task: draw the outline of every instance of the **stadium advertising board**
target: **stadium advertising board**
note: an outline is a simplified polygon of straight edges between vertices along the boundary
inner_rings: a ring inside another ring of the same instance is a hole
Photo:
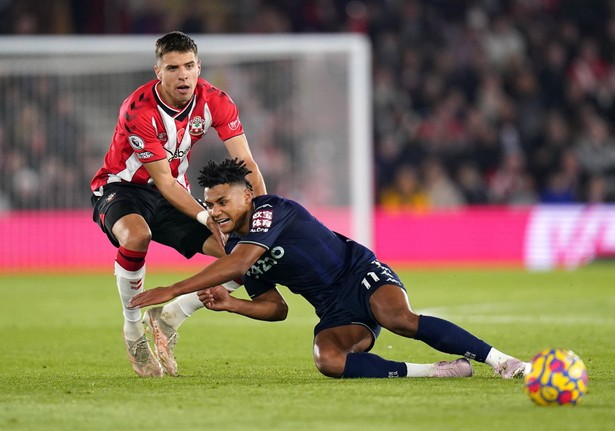
[[[526,208],[467,208],[453,211],[421,213],[388,213],[377,211],[374,216],[375,249],[380,259],[394,265],[433,266],[474,265],[479,266],[524,266],[533,270],[547,270],[557,268],[573,269],[599,258],[615,257],[615,205],[594,206],[538,206]],[[87,211],[60,212],[10,212],[0,216],[0,271],[6,272],[29,270],[106,270],[115,251],[98,231]],[[208,257],[196,257],[188,261],[174,251],[155,244],[148,254],[148,263],[159,269],[187,269],[200,266],[207,262]],[[313,212],[330,227],[348,236],[348,215],[343,211],[324,209]]]

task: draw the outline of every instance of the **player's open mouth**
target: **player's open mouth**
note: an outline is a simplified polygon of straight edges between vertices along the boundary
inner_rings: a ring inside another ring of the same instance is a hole
[[[177,87],[178,91],[182,92],[180,93],[185,93],[189,91],[190,90],[190,86],[184,85]]]
[[[225,218],[223,219],[217,219],[216,222],[217,223],[220,225],[222,225],[226,224],[230,222],[230,218]]]

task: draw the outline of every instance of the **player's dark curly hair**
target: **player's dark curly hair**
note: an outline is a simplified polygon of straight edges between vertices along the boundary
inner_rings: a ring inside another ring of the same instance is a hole
[[[219,163],[210,160],[207,165],[200,170],[198,179],[199,185],[205,188],[209,188],[223,184],[244,184],[252,191],[252,186],[245,176],[252,172],[245,166],[245,162],[236,158],[232,159],[227,159]]]
[[[170,52],[177,52],[181,53],[192,52],[196,55],[198,54],[198,48],[194,40],[184,33],[179,31],[173,31],[168,33],[157,40],[155,46],[155,54],[157,59],[160,60],[162,56]]]

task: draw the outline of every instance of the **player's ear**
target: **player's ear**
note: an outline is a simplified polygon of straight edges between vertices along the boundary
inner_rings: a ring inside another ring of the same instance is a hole
[[[161,80],[161,75],[159,67],[156,64],[154,67],[154,71],[157,79],[160,80]]]
[[[246,187],[244,190],[244,200],[247,205],[251,200],[253,197],[253,191]]]

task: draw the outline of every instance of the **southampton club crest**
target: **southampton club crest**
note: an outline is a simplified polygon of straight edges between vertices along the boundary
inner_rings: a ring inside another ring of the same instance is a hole
[[[190,135],[193,136],[200,136],[204,134],[204,129],[205,123],[204,119],[199,116],[195,116],[189,121],[188,126],[188,130]]]

